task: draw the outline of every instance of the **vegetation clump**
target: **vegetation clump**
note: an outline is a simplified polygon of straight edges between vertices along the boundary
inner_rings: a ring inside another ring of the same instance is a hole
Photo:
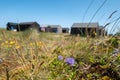
[[[120,40],[119,36],[113,37],[91,38],[75,36],[71,36],[68,34],[67,36],[63,34],[45,33],[39,33],[35,31],[17,32],[16,32],[1,30],[0,33],[0,80],[119,80],[120,78]]]

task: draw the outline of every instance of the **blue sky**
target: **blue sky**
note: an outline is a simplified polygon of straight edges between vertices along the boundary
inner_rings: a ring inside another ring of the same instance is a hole
[[[63,27],[71,27],[74,22],[85,22],[89,22],[92,17],[96,11],[104,1],[104,0],[0,0],[0,27],[6,27],[7,22],[21,22],[36,21],[40,24],[57,24],[62,26]],[[113,17],[112,19],[116,18],[120,16],[120,0],[107,0],[107,1],[103,7],[97,13],[92,21],[93,22],[99,22],[100,25],[105,25],[105,23],[109,22],[108,18],[111,13],[116,10],[119,10],[111,17]],[[83,17],[85,14],[85,12],[88,7],[92,1],[93,1],[92,5],[90,6],[84,19],[84,21],[83,21]],[[109,29],[111,27],[110,25]]]

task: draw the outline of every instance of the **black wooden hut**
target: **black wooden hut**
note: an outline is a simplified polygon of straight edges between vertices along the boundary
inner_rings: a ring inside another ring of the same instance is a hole
[[[24,23],[19,23],[20,28],[18,29],[21,31],[23,31],[29,29],[34,29],[39,30],[40,26],[37,22],[22,22]]]
[[[79,34],[81,36],[87,36],[88,35],[94,37],[96,35],[98,35],[99,24],[97,23],[74,23],[71,28],[71,34],[74,35],[78,35]]]
[[[18,23],[8,22],[7,25],[7,30],[17,30],[18,27]]]
[[[30,29],[34,29],[39,30],[40,29],[40,25],[36,22],[26,22],[18,23],[14,23],[8,22],[7,26],[7,30],[12,30],[16,29],[16,31],[24,31]]]
[[[62,27],[59,25],[49,25],[45,28],[45,32],[49,32],[58,33],[62,33]]]
[[[69,28],[62,28],[62,33],[69,33]]]

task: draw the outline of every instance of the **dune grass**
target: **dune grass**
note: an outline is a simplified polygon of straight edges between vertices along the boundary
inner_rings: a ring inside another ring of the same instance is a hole
[[[70,36],[69,34],[65,34],[45,33],[38,33],[37,31],[33,31],[17,32],[7,31],[2,29],[1,31],[0,29],[0,80],[111,80],[119,80],[120,78],[120,58],[119,45],[120,41],[119,37],[109,37],[93,38],[89,38],[77,36]],[[66,62],[66,58],[71,58],[74,60],[67,61]],[[58,56],[62,57],[60,60]],[[72,61],[73,65],[70,65]]]

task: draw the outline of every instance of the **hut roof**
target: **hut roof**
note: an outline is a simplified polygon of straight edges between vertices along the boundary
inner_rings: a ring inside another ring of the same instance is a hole
[[[9,22],[6,24],[13,25],[18,25],[18,23]]]
[[[23,25],[31,25],[35,23],[38,23],[36,22],[22,22],[18,24]]]
[[[75,23],[71,26],[74,27],[78,27],[85,28],[83,27],[87,28],[85,27],[95,28],[99,27],[99,24],[97,23]]]
[[[49,27],[54,28],[61,28],[61,25],[48,25]]]

